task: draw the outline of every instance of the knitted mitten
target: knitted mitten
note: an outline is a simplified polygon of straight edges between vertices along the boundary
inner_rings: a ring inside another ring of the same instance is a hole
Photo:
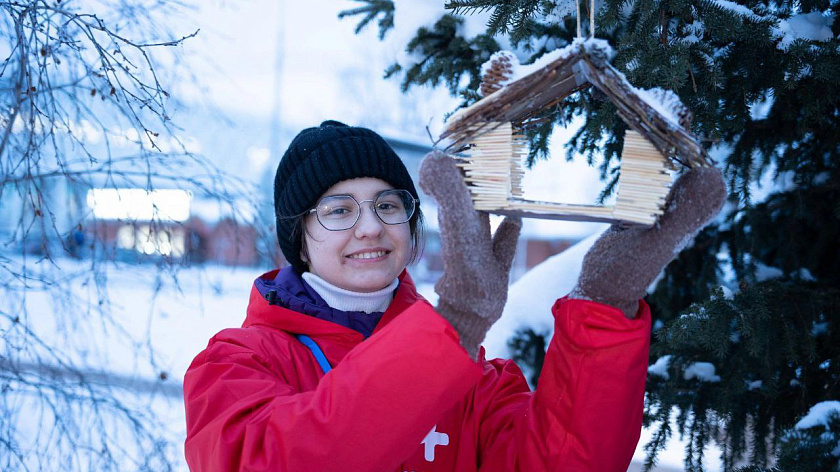
[[[656,226],[649,228],[612,226],[597,240],[584,258],[581,275],[569,298],[587,299],[603,303],[620,309],[629,318],[633,318],[637,311],[639,299],[645,295],[647,287],[662,270],[720,210],[727,195],[722,173],[716,168],[695,168],[680,177],[674,185],[669,195],[665,213],[660,218]]]
[[[451,157],[439,151],[433,151],[426,156],[421,166],[419,183],[422,189],[439,203],[438,215],[444,273],[434,288],[439,296],[437,310],[458,332],[462,345],[473,359],[477,359],[479,347],[490,327],[501,316],[507,296],[508,277],[521,225],[521,219],[508,217],[501,224],[491,239],[488,213],[474,211],[470,194],[460,171]]]

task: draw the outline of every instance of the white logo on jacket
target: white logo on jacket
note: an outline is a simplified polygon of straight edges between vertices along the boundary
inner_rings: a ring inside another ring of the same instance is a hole
[[[426,461],[431,462],[435,461],[435,446],[445,446],[449,444],[449,437],[446,433],[436,432],[436,424],[426,436],[421,443],[425,445],[424,457]]]

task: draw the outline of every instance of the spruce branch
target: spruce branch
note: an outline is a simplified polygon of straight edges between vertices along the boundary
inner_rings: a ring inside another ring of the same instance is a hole
[[[393,29],[394,25],[394,4],[392,0],[353,0],[365,4],[365,5],[341,11],[338,15],[339,20],[349,17],[362,16],[355,28],[354,33],[358,34],[372,21],[381,15],[378,22],[379,30],[378,36],[379,40],[383,40],[389,30]]]

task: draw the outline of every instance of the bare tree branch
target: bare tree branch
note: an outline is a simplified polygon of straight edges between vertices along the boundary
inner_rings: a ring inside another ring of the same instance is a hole
[[[174,34],[163,20],[185,9],[179,1],[149,0],[23,0],[0,2],[0,38],[6,45],[0,58],[0,208],[18,218],[0,229],[0,471],[172,470],[176,447],[150,405],[178,390],[163,380],[139,379],[88,365],[91,359],[108,358],[108,352],[97,352],[96,339],[110,339],[129,351],[144,372],[165,377],[152,347],[150,318],[140,333],[117,314],[124,305],[110,297],[109,273],[126,269],[101,257],[109,250],[91,229],[100,223],[83,201],[89,189],[136,187],[151,192],[158,188],[175,188],[217,199],[236,218],[243,219],[234,204],[251,190],[245,182],[224,175],[213,163],[193,151],[168,111],[177,102],[164,85],[187,71],[179,68],[179,46],[200,33]],[[164,256],[154,289],[155,293],[166,283],[177,285],[178,260]],[[156,206],[150,220],[123,222],[162,234],[178,222],[164,220]],[[88,260],[69,260],[68,235],[84,230]],[[156,395],[138,395],[143,389]]]

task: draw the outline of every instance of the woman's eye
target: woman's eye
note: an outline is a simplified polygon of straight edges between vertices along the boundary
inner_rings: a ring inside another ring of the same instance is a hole
[[[343,207],[333,207],[325,209],[322,213],[323,216],[331,217],[335,218],[336,217],[341,217],[350,215],[353,212],[349,208]]]
[[[381,212],[391,212],[395,211],[399,208],[396,204],[389,202],[380,202],[377,206],[377,210]]]

